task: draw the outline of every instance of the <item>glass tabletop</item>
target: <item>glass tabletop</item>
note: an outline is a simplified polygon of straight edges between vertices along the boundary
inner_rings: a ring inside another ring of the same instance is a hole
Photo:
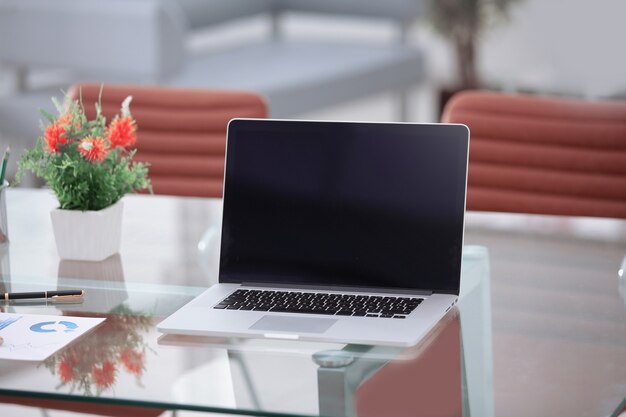
[[[67,316],[106,317],[104,323],[43,362],[0,361],[0,402],[74,410],[71,405],[80,404],[81,410],[96,414],[105,406],[140,406],[158,416],[164,410],[189,410],[254,415],[343,416],[464,415],[487,416],[610,416],[626,396],[626,282],[616,274],[626,252],[626,221],[620,220],[468,212],[459,304],[416,346],[404,349],[386,347],[291,341],[165,336],[156,331],[156,324],[216,281],[217,238],[221,209],[220,200],[155,196],[127,196],[126,200],[121,253],[101,262],[61,261],[56,254],[48,213],[55,201],[45,190],[10,190],[7,194],[10,244],[0,249],[0,292],[82,288],[88,293],[82,305],[26,304],[3,306],[5,312]]]

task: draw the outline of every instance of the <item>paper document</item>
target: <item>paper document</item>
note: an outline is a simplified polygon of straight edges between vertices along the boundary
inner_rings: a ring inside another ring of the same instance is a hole
[[[48,315],[15,314],[10,313],[0,313],[0,336],[4,340],[0,347],[0,359],[32,361],[42,361],[54,353],[96,326],[105,320],[105,318],[94,318]]]

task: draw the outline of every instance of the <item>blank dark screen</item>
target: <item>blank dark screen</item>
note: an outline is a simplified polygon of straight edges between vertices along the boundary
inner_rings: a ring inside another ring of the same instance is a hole
[[[380,288],[416,289],[458,293],[461,263],[468,143],[468,129],[459,125],[434,125],[248,120],[232,120],[229,126],[224,194],[224,208],[220,263],[220,282],[237,282]]]

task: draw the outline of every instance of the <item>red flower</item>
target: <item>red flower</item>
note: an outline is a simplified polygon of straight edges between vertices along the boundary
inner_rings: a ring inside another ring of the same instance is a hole
[[[105,141],[101,138],[97,137],[95,138],[90,136],[83,139],[79,142],[78,147],[79,152],[83,155],[85,159],[91,162],[104,160],[108,152]]]
[[[136,141],[136,127],[135,120],[130,116],[125,116],[123,117],[116,117],[110,124],[107,130],[107,136],[112,148],[117,147],[127,148],[135,145]]]
[[[50,152],[55,153],[59,151],[59,146],[67,143],[67,138],[64,136],[66,132],[65,127],[57,121],[56,121],[51,124],[45,128],[44,133],[44,138]]]
[[[105,361],[101,366],[94,365],[91,372],[93,381],[98,386],[105,389],[110,387],[114,384],[116,371],[114,364],[109,361]]]
[[[44,131],[44,138],[50,152],[55,153],[59,151],[59,146],[67,144],[70,140],[67,136],[67,129],[70,125],[72,120],[72,113],[65,113],[47,127]],[[75,128],[80,129],[80,122],[75,122]]]
[[[120,352],[120,358],[123,365],[126,370],[130,373],[135,375],[139,375],[142,373],[144,360],[144,353],[130,349],[126,349]]]
[[[56,122],[57,123],[65,128],[70,126],[71,124],[72,118],[72,114],[70,113],[65,113],[65,114],[59,117]],[[78,129],[81,127],[80,121],[75,122],[75,128]]]
[[[59,363],[58,368],[58,373],[62,382],[66,383],[71,381],[73,379],[74,375],[74,369],[73,365],[70,361],[64,360]]]

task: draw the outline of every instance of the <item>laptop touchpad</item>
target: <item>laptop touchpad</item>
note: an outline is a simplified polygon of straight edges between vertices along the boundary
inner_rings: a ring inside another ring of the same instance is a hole
[[[316,318],[277,316],[265,315],[251,326],[250,329],[254,330],[275,331],[281,331],[299,333],[323,333],[335,323],[339,320],[337,319]]]

